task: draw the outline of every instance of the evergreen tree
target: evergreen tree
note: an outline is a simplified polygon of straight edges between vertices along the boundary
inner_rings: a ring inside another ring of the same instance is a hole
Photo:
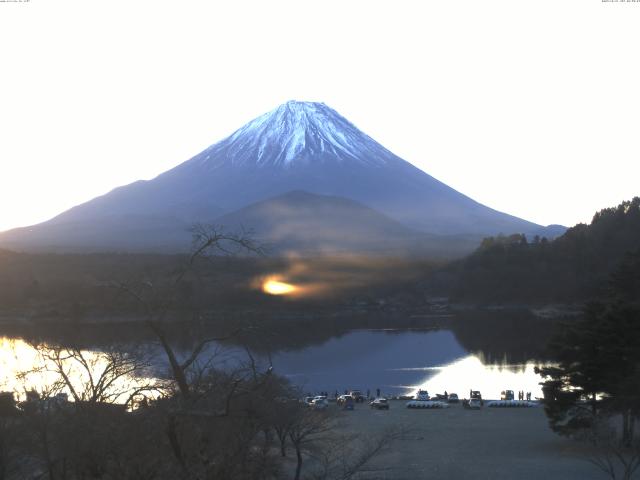
[[[583,317],[580,321],[565,325],[550,347],[558,359],[558,366],[543,368],[538,371],[546,380],[543,384],[546,412],[553,430],[564,435],[571,435],[592,427],[604,418],[622,418],[621,434],[624,445],[630,445],[633,439],[635,421],[640,415],[640,326],[640,307],[638,293],[640,282],[640,251],[626,257],[624,263],[612,274],[610,295],[602,301],[590,303],[585,309]]]

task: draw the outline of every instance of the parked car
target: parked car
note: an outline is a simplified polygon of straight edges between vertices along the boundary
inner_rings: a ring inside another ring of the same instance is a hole
[[[350,395],[341,395],[337,400],[336,402],[338,406],[345,410],[353,410],[354,408],[355,402],[354,398]]]
[[[315,398],[312,403],[312,407],[316,410],[324,410],[328,408],[329,404],[326,398],[321,397],[319,398]]]
[[[450,393],[445,392],[444,394],[436,394],[435,397],[431,397],[431,400],[452,403],[457,403],[459,400],[458,395],[454,393],[448,394]]]
[[[363,403],[365,400],[365,396],[358,390],[354,390],[350,392],[350,396],[358,403]]]
[[[303,401],[307,406],[311,406],[315,397],[310,396],[306,396]]]
[[[476,398],[472,398],[463,402],[463,407],[468,409],[472,409],[479,410],[482,406],[482,401]]]
[[[387,399],[385,398],[377,398],[370,402],[371,409],[375,409],[384,410],[389,410],[389,403]]]
[[[479,401],[481,406],[484,404],[480,391],[471,391],[470,394],[470,400],[473,399],[477,400]]]

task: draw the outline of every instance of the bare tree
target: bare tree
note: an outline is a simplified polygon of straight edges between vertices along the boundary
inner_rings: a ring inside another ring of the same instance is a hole
[[[327,412],[304,408],[299,408],[288,429],[289,438],[296,454],[296,467],[294,479],[299,480],[300,478],[303,465],[304,454],[309,452],[318,444],[323,440],[325,435],[331,431],[333,419]]]
[[[0,416],[0,480],[7,480],[14,477],[21,469],[22,460],[20,453],[19,445],[23,432],[14,414],[7,415],[3,412]]]
[[[22,465],[25,467],[44,472],[42,477],[46,476],[50,480],[59,480],[65,477],[59,474],[60,465],[64,463],[64,455],[60,450],[56,436],[56,431],[60,423],[56,417],[56,408],[49,408],[56,405],[53,398],[64,390],[65,385],[63,380],[59,377],[47,380],[45,368],[36,368],[26,372],[19,372],[16,377],[18,381],[22,384],[20,393],[24,394],[26,400],[20,403],[21,414],[18,419],[23,441],[21,447]]]
[[[129,438],[146,438],[153,428],[138,429],[133,427],[142,417],[126,415],[125,411],[133,406],[134,399],[141,396],[153,398],[163,393],[162,384],[152,377],[148,370],[150,363],[144,351],[128,349],[121,345],[111,345],[108,349],[89,351],[76,347],[37,343],[32,345],[41,361],[30,370],[19,374],[27,399],[21,405],[20,425],[28,440],[25,444],[26,463],[35,469],[41,468],[50,480],[62,480],[68,478],[87,478],[99,472],[106,472],[129,456],[129,452],[136,452],[136,459],[127,461],[127,465],[142,464],[137,458],[145,458],[140,449]],[[74,402],[59,397],[60,392],[69,395]],[[153,445],[152,435],[144,444]]]
[[[388,430],[378,434],[366,437],[356,434],[342,434],[334,433],[319,451],[315,455],[318,465],[312,475],[315,480],[349,480],[358,475],[363,475],[367,473],[374,473],[378,474],[385,469],[372,467],[371,464],[373,460],[383,454],[394,441],[406,434],[408,430],[403,428]]]
[[[65,347],[60,345],[36,343],[32,346],[38,353],[41,363],[22,375],[26,377],[35,373],[50,373],[56,375],[50,383],[50,393],[66,390],[79,408],[86,404],[109,403],[124,403],[129,407],[134,398],[143,394],[157,395],[163,388],[162,384],[156,379],[150,377],[150,360],[142,350],[132,350],[123,345],[110,345],[107,349],[89,351],[76,347]]]
[[[210,225],[197,223],[191,228],[192,236],[192,253],[189,260],[191,264],[199,258],[209,258],[213,255],[218,255],[263,254],[265,250],[264,246],[255,241],[253,231],[242,229],[236,233],[230,233],[225,231],[224,227],[217,225]]]
[[[636,438],[631,440],[622,438],[617,430],[613,427],[611,417],[596,420],[590,428],[582,432],[578,439],[589,442],[593,448],[586,457],[588,461],[612,479],[631,480],[640,467],[640,440]]]
[[[299,401],[293,400],[287,400],[276,406],[271,410],[272,418],[272,425],[275,433],[278,439],[280,454],[283,459],[287,454],[287,443],[291,429],[295,426],[297,415],[297,411],[300,407]]]
[[[209,348],[212,344],[226,340],[238,334],[239,328],[222,335],[207,337],[199,341],[184,355],[179,354],[162,326],[174,314],[180,315],[184,313],[184,299],[180,297],[181,287],[190,278],[199,279],[198,266],[206,263],[214,256],[225,256],[243,254],[261,254],[262,250],[253,240],[250,233],[244,231],[238,234],[228,233],[220,226],[196,224],[192,229],[193,238],[192,253],[173,273],[171,277],[156,282],[149,280],[114,284],[117,290],[132,298],[143,311],[145,322],[158,341],[167,361],[174,388],[174,394],[166,409],[166,435],[175,458],[184,470],[188,469],[190,448],[194,448],[192,440],[182,433],[185,428],[192,430],[198,425],[191,418],[209,419],[213,417],[224,417],[228,415],[231,399],[237,394],[241,384],[246,384],[245,377],[234,373],[228,375],[215,372]],[[198,318],[202,313],[196,312]]]
[[[384,453],[392,442],[406,434],[408,429],[399,427],[365,437],[357,434],[346,434],[341,432],[339,426],[339,413],[313,410],[300,404],[296,413],[287,415],[286,429],[296,454],[296,466],[294,479],[299,480],[302,476],[303,466],[308,463],[306,477],[318,480],[350,480],[356,476],[374,472],[378,473],[384,469],[371,467],[372,461]]]
[[[242,329],[235,329],[227,334],[203,339],[196,344],[181,362],[161,324],[166,320],[172,309],[179,301],[178,297],[179,287],[189,274],[197,275],[196,267],[199,262],[205,262],[215,256],[225,255],[253,254],[262,255],[263,248],[253,240],[251,232],[227,233],[222,226],[197,224],[192,227],[192,252],[184,263],[175,271],[172,279],[162,288],[150,281],[122,283],[113,286],[135,300],[142,308],[146,317],[146,323],[158,340],[169,364],[172,377],[183,397],[188,398],[191,394],[189,382],[189,371],[210,344],[226,340],[236,336]]]

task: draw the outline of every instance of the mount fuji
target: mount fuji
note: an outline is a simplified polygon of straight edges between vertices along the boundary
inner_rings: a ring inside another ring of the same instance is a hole
[[[184,250],[189,243],[188,227],[195,222],[216,223],[255,229],[258,238],[281,241],[293,249],[302,234],[317,238],[329,228],[334,229],[332,248],[358,250],[354,231],[378,236],[375,250],[413,247],[448,243],[442,236],[471,239],[463,249],[470,250],[482,236],[504,233],[546,233],[543,227],[485,206],[460,193],[395,155],[361,131],[334,110],[322,103],[290,101],[251,121],[225,139],[209,147],[189,160],[149,181],[137,181],[77,206],[44,223],[0,233],[0,245],[20,250],[97,251],[129,250],[172,251]],[[306,243],[308,250],[322,249],[318,242]],[[285,204],[297,213],[284,215]],[[340,246],[340,236],[351,239]],[[273,232],[287,232],[284,237]],[[315,211],[323,211],[316,219]]]

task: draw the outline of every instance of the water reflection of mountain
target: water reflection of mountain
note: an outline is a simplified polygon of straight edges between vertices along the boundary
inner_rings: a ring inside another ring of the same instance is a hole
[[[477,355],[486,363],[524,364],[529,360],[548,360],[549,356],[546,346],[558,323],[558,319],[539,318],[527,311],[484,311],[471,311],[459,314],[451,321],[451,328],[459,342],[469,351]]]
[[[483,311],[461,312],[449,317],[417,318],[362,317],[352,318],[307,318],[247,323],[238,334],[241,323],[183,322],[166,322],[162,328],[178,349],[188,349],[204,338],[225,336],[232,332],[237,332],[227,343],[243,344],[258,353],[308,351],[315,346],[319,346],[355,330],[383,330],[386,334],[374,337],[390,343],[407,331],[450,330],[463,348],[490,363],[520,364],[532,359],[547,359],[545,347],[557,321],[536,317],[525,311]],[[90,348],[115,343],[147,343],[156,340],[149,327],[142,322],[128,322],[101,324],[57,323],[37,324],[3,325],[0,334],[29,341],[51,341]],[[368,349],[377,347],[368,343],[372,339],[363,337],[361,345],[354,345],[353,349]]]
[[[272,323],[223,324],[211,322],[166,322],[159,324],[162,330],[177,349],[189,349],[205,338],[230,338],[225,343],[241,344],[259,352],[269,352],[283,350],[301,350],[316,344],[321,344],[332,338],[341,336],[356,328],[362,328],[360,323],[341,322],[337,323],[324,321],[310,322],[304,320],[300,322]],[[98,348],[105,345],[128,343],[144,343],[153,342],[157,339],[151,328],[143,320],[111,323],[85,323],[67,322],[22,324],[4,324],[0,326],[0,336],[22,339],[29,342],[47,342],[89,348]]]
[[[284,351],[275,354],[272,358],[275,371],[290,378],[296,383],[311,390],[342,391],[349,388],[370,389],[382,388],[384,392],[402,393],[435,372],[430,370],[428,366],[448,364],[467,355],[450,331],[445,330],[433,331],[400,331],[392,334],[373,330],[356,330],[338,338],[333,338],[320,345],[310,346],[304,350]]]

